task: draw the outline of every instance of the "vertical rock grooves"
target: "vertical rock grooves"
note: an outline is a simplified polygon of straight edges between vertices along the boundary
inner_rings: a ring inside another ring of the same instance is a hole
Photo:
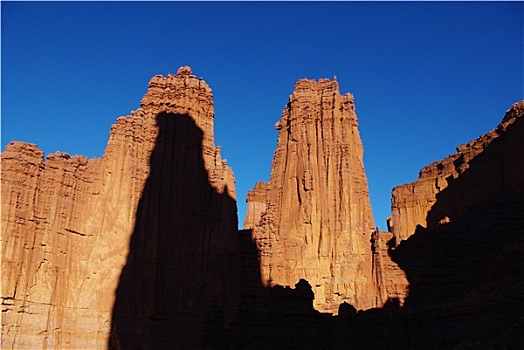
[[[279,132],[269,183],[260,182],[248,194],[245,230],[237,231],[235,177],[214,142],[212,92],[207,84],[193,75],[189,67],[181,67],[176,75],[152,77],[139,109],[115,122],[103,157],[94,159],[57,152],[47,156],[34,144],[12,141],[1,155],[2,348],[302,348],[492,348],[520,348],[522,341],[524,242],[524,100],[514,104],[496,129],[456,149],[457,153],[421,169],[419,180],[394,188],[389,232],[374,230],[362,157],[363,151],[351,94],[340,95],[337,80],[299,80],[276,127]]]
[[[261,258],[261,277],[264,285],[278,285],[293,286],[301,279],[305,279],[312,285],[315,296],[314,306],[317,310],[337,313],[340,303],[347,302],[361,309],[375,306],[374,290],[371,267],[370,240],[374,225],[363,163],[363,149],[358,130],[352,94],[340,95],[338,81],[325,79],[317,81],[304,79],[298,82],[280,121],[275,126],[279,133],[270,179],[267,186],[266,209],[253,233]],[[251,201],[248,197],[248,209]]]
[[[195,316],[186,318],[187,328],[198,333],[203,331],[194,325],[199,322],[213,329],[215,320],[230,317],[225,295],[231,296],[232,275],[237,225],[234,176],[214,143],[213,125],[214,113],[211,89],[204,81],[194,76],[188,67],[182,67],[176,75],[152,77],[139,109],[120,119],[112,126],[107,147],[101,159],[89,159],[58,152],[47,157],[35,145],[13,141],[2,154],[2,348],[103,348],[107,346],[109,333],[113,333],[116,347],[136,339],[125,333],[140,328],[138,344],[145,347],[160,345],[165,338],[163,322],[180,322],[183,312],[177,317],[163,318],[169,307],[183,309]],[[166,309],[174,292],[178,300]],[[173,276],[175,266],[183,267],[181,273]]]

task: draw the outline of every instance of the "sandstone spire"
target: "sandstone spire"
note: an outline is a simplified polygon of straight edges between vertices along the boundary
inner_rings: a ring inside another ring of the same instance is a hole
[[[376,294],[373,285],[370,240],[374,226],[363,163],[363,149],[359,134],[353,98],[351,94],[340,95],[337,81],[322,79],[318,81],[304,79],[298,81],[280,120],[276,125],[279,135],[267,191],[266,203],[267,207],[253,233],[259,251],[261,263],[261,277],[264,284],[292,286],[301,279],[305,279],[312,285],[315,296],[314,305],[317,310],[336,313],[340,304],[346,301],[359,309],[370,308],[376,304]]]
[[[195,331],[194,327],[213,307],[229,317],[225,294],[231,295],[234,242],[237,226],[234,176],[214,143],[213,123],[214,113],[211,89],[204,81],[193,76],[189,67],[182,67],[176,75],[152,77],[140,107],[129,115],[118,119],[111,129],[108,145],[102,158],[90,159],[58,152],[47,157],[35,145],[13,141],[2,154],[2,348],[103,348],[107,346],[109,333],[113,332],[116,347],[124,341],[135,341],[134,346],[150,347],[152,338],[161,343],[162,333],[151,338],[152,330],[163,329],[152,321],[151,315],[173,323],[184,321],[188,332]],[[129,337],[126,331],[132,331],[140,328],[141,339]],[[169,277],[175,265],[185,272],[174,278]],[[179,316],[164,317],[164,313],[177,309]],[[127,312],[131,308],[142,316],[135,318]],[[174,292],[178,298],[166,307]],[[121,328],[120,320],[129,328]]]

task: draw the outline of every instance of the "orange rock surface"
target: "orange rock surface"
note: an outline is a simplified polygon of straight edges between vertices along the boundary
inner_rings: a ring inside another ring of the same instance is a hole
[[[214,143],[213,125],[214,113],[211,89],[204,81],[194,76],[188,67],[181,67],[177,75],[153,76],[139,109],[120,119],[112,126],[108,145],[102,157],[90,160],[57,152],[44,159],[44,153],[33,144],[12,142],[2,154],[2,348],[103,348],[107,346],[109,334],[113,333],[117,345],[126,332],[112,323],[112,313],[126,317],[129,305],[136,306],[139,297],[142,305],[139,309],[149,320],[133,319],[142,332],[152,332],[151,316],[161,313],[155,303],[159,298],[149,293],[155,288],[164,290],[164,297],[170,296],[172,286],[155,279],[164,277],[169,264],[177,263],[185,267],[188,274],[195,274],[197,268],[214,264],[214,269],[197,279],[186,276],[193,297],[188,292],[182,295],[178,308],[191,309],[191,298],[200,297],[203,305],[195,310],[195,323],[202,318],[212,303],[224,311],[223,294],[228,292],[225,281],[231,282],[226,269],[230,269],[230,236],[234,237],[237,228],[234,176]],[[158,245],[159,227],[170,226],[171,239]],[[173,249],[174,259],[165,258],[165,249]],[[195,239],[187,238],[188,225]],[[217,294],[216,298],[206,297],[212,293]],[[149,235],[146,244],[143,235]]]
[[[254,230],[253,236],[259,250],[262,282],[266,285],[294,286],[301,278],[311,283],[315,296],[314,305],[318,311],[337,313],[340,304],[346,301],[358,309],[370,308],[378,304],[372,273],[370,241],[374,226],[363,163],[363,149],[359,134],[352,94],[341,95],[337,80],[321,79],[317,81],[305,79],[298,81],[280,120],[276,125],[279,135],[267,190],[266,209]]]
[[[193,75],[189,67],[181,67],[176,75],[152,77],[139,109],[115,121],[103,157],[94,159],[57,152],[44,158],[44,152],[31,143],[11,142],[1,156],[2,348],[288,348],[292,347],[335,348],[441,348],[506,346],[521,344],[524,250],[522,231],[524,200],[524,100],[514,104],[496,129],[458,148],[457,153],[421,169],[419,180],[394,188],[389,233],[374,229],[357,120],[352,94],[340,94],[337,80],[299,80],[276,127],[279,134],[269,183],[259,182],[247,197],[247,213],[243,231],[237,232],[235,178],[214,141],[214,110],[211,90],[205,82]]]
[[[288,299],[284,302],[278,298],[270,309],[269,321],[256,323],[245,341],[251,345],[268,344],[265,348],[291,347],[381,349],[415,349],[522,348],[524,304],[520,302],[524,296],[524,238],[522,234],[524,225],[524,100],[515,104],[495,130],[459,148],[457,154],[424,168],[420,179],[411,184],[398,187],[394,204],[412,203],[419,198],[433,201],[432,205],[421,209],[429,227],[417,226],[411,206],[397,212],[399,221],[389,220],[393,233],[375,230],[371,236],[370,252],[377,299],[385,302],[379,307],[357,312],[349,303],[340,304],[338,316],[328,317],[313,310],[310,302],[315,286],[303,280],[293,288],[276,285],[270,291]],[[439,193],[429,191],[424,194],[422,185],[432,185],[439,182],[439,172],[450,174],[445,178],[447,187],[440,186]],[[269,236],[265,245],[258,245],[271,263],[271,241]],[[404,240],[398,230],[412,224]],[[262,226],[265,217],[272,209],[268,206],[267,213],[262,215]],[[253,335],[257,338],[249,343]],[[279,264],[277,269],[287,265]]]
[[[373,274],[377,297],[378,302],[376,307],[380,307],[389,302],[398,303],[399,306],[402,306],[409,295],[409,283],[407,279],[406,274],[391,257],[391,250],[394,246],[394,235],[390,232],[383,232],[377,229],[373,234],[371,239],[372,245],[371,249]]]
[[[249,190],[247,195],[246,202],[247,203],[246,214],[243,227],[245,230],[254,228],[259,221],[261,216],[266,210],[266,198],[267,184],[263,181],[259,181],[255,186],[253,190]]]
[[[524,194],[524,132],[522,127],[524,111],[524,100],[515,104],[506,113],[501,123],[493,130],[466,144],[458,146],[456,153],[440,161],[435,162],[421,169],[419,178],[411,183],[394,187],[392,194],[392,216],[389,221],[397,245],[415,232],[417,225],[429,228],[452,221],[455,216],[463,214],[473,205],[488,200],[493,200],[499,197],[508,198]]]

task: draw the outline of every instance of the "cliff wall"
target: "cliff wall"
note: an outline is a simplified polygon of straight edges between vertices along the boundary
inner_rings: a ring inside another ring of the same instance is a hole
[[[314,287],[301,280],[294,289],[277,286],[269,290],[290,300],[285,304],[272,300],[276,305],[263,320],[271,320],[251,325],[255,330],[244,340],[249,344],[270,344],[265,348],[294,347],[380,349],[506,349],[522,347],[524,336],[524,276],[522,272],[524,265],[524,194],[522,190],[524,138],[523,108],[524,102],[517,102],[506,114],[501,124],[493,131],[459,148],[458,154],[423,168],[423,177],[430,185],[438,181],[438,177],[430,177],[432,171],[450,174],[446,179],[446,187],[429,197],[434,203],[421,216],[429,219],[428,229],[412,221],[413,216],[403,217],[409,210],[399,211],[400,222],[412,224],[413,229],[404,240],[398,233],[374,231],[371,237],[372,274],[379,299],[387,300],[379,307],[358,311],[348,303],[341,303],[337,317],[316,312],[311,304]],[[415,194],[423,193],[418,179],[404,192],[397,192],[397,204],[412,201]],[[400,225],[394,224],[392,228],[397,231]],[[290,306],[300,305],[299,310]]]
[[[457,147],[456,153],[440,161],[435,162],[421,169],[419,178],[411,183],[394,187],[392,195],[392,216],[390,220],[390,229],[394,234],[397,245],[415,232],[417,225],[429,228],[452,221],[457,215],[464,214],[471,206],[485,201],[520,196],[524,193],[524,132],[523,128],[524,100],[515,104],[506,113],[501,123],[493,130],[466,144]]]
[[[204,81],[195,77],[188,67],[182,67],[177,74],[152,78],[140,107],[128,116],[119,118],[111,129],[108,145],[102,158],[91,160],[58,152],[47,157],[34,145],[17,142],[8,145],[2,155],[2,348],[102,348],[107,346],[110,332],[118,346],[129,330],[141,328],[143,346],[151,346],[151,329],[160,329],[152,316],[161,313],[158,309],[172,294],[173,285],[162,281],[168,267],[175,263],[187,267],[186,285],[193,284],[192,293],[181,294],[179,303],[195,313],[191,326],[203,319],[213,303],[221,310],[227,309],[223,301],[232,278],[227,271],[233,259],[231,250],[235,250],[236,229],[237,225],[234,176],[214,144],[213,124],[214,114],[211,90]],[[216,267],[196,281],[190,275],[210,264]],[[141,311],[144,318],[129,317],[130,305]],[[191,308],[191,299],[198,296],[203,300],[199,307]],[[125,320],[130,329],[119,328],[115,320]],[[172,237],[163,243],[160,231]],[[163,290],[163,296],[151,294],[153,290]]]
[[[184,66],[174,75],[152,77],[139,109],[115,122],[103,157],[94,159],[57,152],[46,157],[36,145],[12,141],[2,154],[1,242],[2,250],[2,348],[348,348],[421,348],[434,349],[519,347],[522,343],[524,240],[524,100],[513,105],[496,129],[456,149],[457,153],[422,169],[418,181],[393,189],[391,233],[374,229],[353,98],[350,94],[340,95],[337,80],[299,80],[276,127],[279,135],[269,183],[260,182],[248,194],[245,230],[237,232],[234,174],[215,145],[213,131],[214,114],[211,88]]]

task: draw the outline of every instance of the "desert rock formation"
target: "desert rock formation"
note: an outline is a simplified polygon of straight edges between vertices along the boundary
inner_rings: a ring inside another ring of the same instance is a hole
[[[414,233],[418,225],[429,228],[452,221],[458,215],[464,214],[472,205],[490,200],[524,195],[524,137],[522,128],[524,109],[524,102],[515,103],[506,113],[501,123],[493,130],[468,143],[457,147],[456,153],[440,161],[435,162],[421,169],[419,177],[415,182],[395,187],[392,194],[392,216],[390,220],[391,229],[398,244]]]
[[[173,285],[164,281],[171,265],[176,263],[187,269],[187,284],[194,283],[177,301],[177,307],[195,311],[194,320],[199,323],[212,306],[227,317],[224,295],[229,293],[231,253],[235,243],[227,237],[235,237],[237,228],[234,175],[214,143],[213,125],[214,113],[211,89],[207,84],[193,75],[188,67],[181,67],[177,75],[153,76],[139,108],[128,116],[122,117],[112,126],[107,147],[102,158],[91,160],[58,152],[47,157],[35,145],[18,142],[8,144],[2,158],[2,348],[105,348],[112,330],[116,347],[127,331],[138,328],[142,334],[150,334],[160,328],[152,319],[163,315],[161,305],[173,292]],[[197,280],[189,275],[210,265],[215,267]],[[143,318],[135,319],[127,313],[137,302]],[[115,327],[111,318],[128,320],[129,329]],[[162,243],[161,228],[170,225],[167,231],[172,237]],[[151,346],[150,337],[145,336],[143,346]],[[201,298],[200,307],[194,307],[195,298]],[[151,295],[155,290],[162,290],[163,295]],[[142,241],[148,235],[147,244]]]
[[[235,177],[213,141],[214,108],[210,87],[184,66],[174,75],[152,77],[139,109],[115,122],[103,157],[94,159],[57,152],[47,156],[34,144],[12,141],[1,155],[2,348],[206,348],[258,349],[321,348],[397,349],[516,348],[522,345],[524,317],[524,234],[524,101],[514,104],[496,129],[458,148],[456,154],[423,168],[417,181],[394,188],[389,233],[374,228],[352,94],[340,95],[337,80],[299,80],[277,126],[279,135],[269,183],[260,182],[248,193],[245,229],[237,232]]]
[[[408,298],[409,290],[413,291],[413,281],[405,280],[406,268],[398,269],[398,259],[391,259],[393,249],[418,231],[421,236],[425,228],[436,229],[461,217],[478,204],[484,205],[488,202],[497,207],[505,207],[504,202],[524,197],[524,101],[516,103],[506,113],[501,123],[493,130],[466,144],[458,146],[456,153],[442,160],[434,162],[420,170],[419,178],[411,183],[395,187],[392,192],[392,217],[388,218],[389,232],[376,232],[373,239],[374,275],[376,279],[379,294],[383,300],[398,299],[401,305]],[[486,220],[486,226],[492,225],[493,220]],[[456,273],[450,270],[445,273],[453,276]],[[436,290],[440,288],[438,284],[431,289]],[[486,218],[477,218],[481,223]],[[487,244],[483,240],[478,244]]]
[[[317,310],[336,313],[341,303],[348,302],[360,310],[378,305],[372,275],[370,240],[374,226],[363,163],[363,149],[359,134],[353,96],[349,94],[340,95],[338,81],[323,79],[317,81],[304,79],[298,81],[280,120],[275,126],[279,133],[270,179],[267,186],[266,209],[252,233],[260,253],[261,277],[264,284],[270,286],[278,285],[293,286],[301,279],[305,279],[312,285],[315,296],[314,306]],[[248,208],[253,205],[248,197]]]
[[[245,221],[244,222],[244,230],[253,229],[257,223],[258,224],[261,216],[266,210],[266,198],[267,184],[263,181],[259,181],[255,186],[253,190],[249,190],[247,194],[246,202],[247,204]]]
[[[284,304],[278,299],[273,303],[278,306],[269,310],[269,317],[262,316],[255,329],[245,341],[252,345],[265,344],[264,348],[306,347],[323,348],[393,349],[518,349],[522,347],[524,336],[524,276],[521,272],[524,268],[524,175],[523,171],[524,133],[524,100],[513,105],[497,128],[466,145],[458,147],[459,153],[423,168],[421,180],[395,188],[393,204],[413,203],[414,199],[429,198],[434,204],[423,208],[422,218],[428,218],[428,228],[424,228],[414,215],[411,207],[397,211],[398,219],[392,225],[393,232],[374,231],[371,237],[371,250],[373,273],[379,299],[386,300],[382,307],[358,311],[348,303],[340,304],[338,316],[329,317],[315,311],[309,302],[313,286],[303,283],[303,289],[277,286],[269,290],[290,299]],[[422,193],[423,188],[440,182],[439,169],[446,174],[447,187],[438,192],[428,191],[424,196],[414,197]],[[404,239],[398,232],[408,232]]]
[[[371,239],[372,274],[374,279],[375,291],[377,298],[381,303],[376,306],[381,307],[387,303],[397,303],[402,307],[409,294],[409,283],[405,273],[391,257],[391,251],[394,246],[394,235],[390,232],[382,232],[377,228],[373,233]]]

